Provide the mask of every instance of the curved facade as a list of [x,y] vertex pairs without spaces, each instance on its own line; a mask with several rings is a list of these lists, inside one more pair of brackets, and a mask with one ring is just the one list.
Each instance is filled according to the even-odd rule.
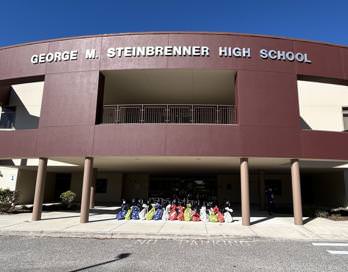
[[[16,85],[43,82],[41,106],[33,126],[0,130],[0,155],[2,159],[46,158],[82,166],[84,157],[94,158],[94,167],[110,171],[114,166],[118,173],[124,168],[128,172],[146,172],[162,168],[171,173],[181,170],[199,172],[228,173],[228,168],[239,169],[239,158],[249,158],[250,166],[259,169],[277,168],[289,170],[291,158],[298,160],[308,169],[321,167],[329,169],[346,164],[348,160],[348,137],[344,125],[345,98],[348,79],[348,48],[329,44],[272,37],[223,33],[136,33],[132,34],[106,35],[60,39],[0,48],[0,102],[4,108],[9,104],[10,96]],[[119,105],[180,105],[229,105],[233,109],[227,112],[228,118],[224,119],[217,114],[217,119],[206,117],[206,113],[214,115],[217,109],[199,111],[199,118],[189,117],[185,122],[158,118],[160,109],[151,111],[155,116],[148,122],[141,116],[135,121],[116,119],[106,122],[105,112],[109,102],[115,106],[114,110],[119,112]],[[312,96],[316,88],[320,89],[321,102],[336,96],[335,106],[340,108],[338,125],[332,126],[331,114],[315,115],[325,113],[326,103],[307,106],[309,92]],[[328,118],[326,127],[320,127],[321,121]],[[143,163],[129,162],[133,158],[138,158]],[[308,113],[308,109],[315,108],[320,109]],[[214,83],[217,94],[214,99]],[[179,115],[172,113],[170,119]],[[302,109],[300,101],[305,101]],[[140,108],[139,113],[144,112],[144,108]],[[162,163],[167,158],[168,164]]]

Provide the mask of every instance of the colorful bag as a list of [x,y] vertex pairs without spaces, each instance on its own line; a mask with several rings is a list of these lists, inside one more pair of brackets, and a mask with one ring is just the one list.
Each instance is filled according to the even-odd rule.
[[192,212],[191,205],[189,204],[187,204],[187,206],[184,212],[184,221],[191,221],[192,219]]
[[127,210],[122,210],[118,212],[116,216],[116,219],[119,220],[124,220],[127,212]]
[[129,209],[128,210],[125,216],[125,220],[130,220],[131,219],[131,215],[132,209],[131,208]]
[[200,214],[196,211],[194,211],[192,215],[192,221],[200,221]]
[[146,214],[145,216],[146,220],[152,220],[154,216],[155,212],[155,207],[153,206]]
[[200,220],[204,222],[207,222],[208,220],[206,209],[206,206],[202,206],[200,210]]
[[225,207],[225,214],[224,212],[225,223],[231,223],[233,222],[233,218],[232,215],[233,209],[232,209],[229,207]]
[[215,208],[211,208],[209,211],[209,222],[218,222],[218,217],[216,213],[215,212]]
[[172,205],[168,204],[165,209],[162,216],[162,220],[166,221],[167,220],[169,219],[170,208],[171,206]]
[[132,208],[131,219],[134,220],[139,220],[139,216],[140,208],[137,206],[133,206]]
[[155,208],[156,210],[154,215],[153,220],[160,220],[162,219],[163,211],[163,210],[161,206],[162,205],[156,204]]
[[172,220],[177,220],[177,215],[176,206],[174,203],[172,206],[171,204],[169,216],[169,220],[174,221]]
[[184,206],[183,208],[180,204],[177,208],[178,211],[177,220],[182,221],[184,220]]
[[139,218],[140,220],[144,220],[146,219],[145,217],[148,211],[148,205],[144,204],[142,206],[143,209],[142,209],[139,214]]

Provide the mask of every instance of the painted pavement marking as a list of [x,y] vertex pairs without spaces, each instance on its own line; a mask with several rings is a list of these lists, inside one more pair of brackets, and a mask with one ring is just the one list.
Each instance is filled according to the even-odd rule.
[[335,255],[348,255],[348,251],[341,251],[331,250],[327,250],[328,253]]
[[327,246],[342,247],[348,247],[348,243],[312,243],[313,246]]

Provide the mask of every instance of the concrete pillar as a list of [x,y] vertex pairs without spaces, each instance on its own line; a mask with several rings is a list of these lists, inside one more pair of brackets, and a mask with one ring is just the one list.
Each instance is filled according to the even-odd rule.
[[302,213],[302,205],[301,194],[300,173],[299,162],[297,159],[293,159],[292,161],[291,159],[291,170],[292,188],[293,202],[294,222],[297,225],[301,225],[303,224]]
[[89,214],[90,196],[91,186],[93,171],[93,158],[89,157],[86,157],[84,163],[83,185],[82,191],[81,204],[80,219],[80,223],[87,223],[89,219]]
[[95,198],[96,190],[95,186],[96,186],[97,173],[97,169],[93,169],[93,175],[91,184],[90,199],[90,203],[89,207],[90,209],[94,208],[95,204]]
[[48,159],[46,158],[39,158],[39,162],[38,167],[36,181],[35,189],[34,202],[32,214],[32,220],[34,221],[41,220],[42,208],[43,201],[44,197],[45,185],[46,178],[47,164]]
[[249,182],[248,163],[248,159],[246,158],[241,158],[240,163],[240,167],[241,187],[241,195],[242,225],[247,226],[251,225],[250,224],[250,207],[249,186]]

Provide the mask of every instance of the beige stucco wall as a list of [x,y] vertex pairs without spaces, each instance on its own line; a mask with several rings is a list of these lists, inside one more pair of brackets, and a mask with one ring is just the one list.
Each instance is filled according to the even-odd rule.
[[[348,86],[333,84],[304,81],[297,81],[298,90],[299,106],[300,116],[309,127],[309,128],[314,130],[335,131],[344,131],[342,107],[348,106]],[[302,124],[302,128],[308,128],[303,122]]]
[[[16,187],[16,191],[18,194],[18,204],[32,204],[33,202],[35,190],[36,176],[37,172],[34,170],[29,170],[19,169],[18,172]],[[46,178],[44,201],[45,202],[50,202],[54,201],[55,181],[55,173],[48,172]]]
[[42,97],[43,95],[44,82],[31,82],[33,83],[16,84],[11,86],[12,90],[10,96],[9,106],[16,106],[16,110],[15,129],[24,129],[37,128],[41,110]]
[[9,189],[12,191],[14,191],[16,187],[16,183],[17,179],[18,169],[13,167],[0,167],[0,189]]
[[120,202],[121,200],[122,188],[122,181],[123,179],[122,174],[113,172],[100,172],[97,174],[97,178],[103,178],[107,179],[107,192],[105,193],[97,193],[95,198],[96,202]]

